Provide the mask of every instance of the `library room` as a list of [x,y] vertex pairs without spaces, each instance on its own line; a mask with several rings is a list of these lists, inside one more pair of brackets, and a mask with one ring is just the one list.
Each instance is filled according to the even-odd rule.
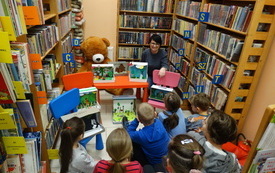
[[275,173],[275,67],[275,21],[275,0],[269,0],[99,0],[1,0],[0,7],[0,173],[127,173],[157,173],[208,173],[212,172],[233,173]]

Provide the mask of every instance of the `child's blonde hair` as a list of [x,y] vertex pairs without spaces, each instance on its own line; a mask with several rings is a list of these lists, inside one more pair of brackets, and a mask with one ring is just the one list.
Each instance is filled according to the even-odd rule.
[[153,114],[155,113],[154,109],[150,104],[146,103],[141,103],[138,108],[137,112],[139,121],[145,125],[148,125],[152,123],[154,119],[155,115]]
[[116,173],[117,172],[122,172],[120,173],[126,172],[126,168],[121,163],[123,160],[128,159],[130,160],[131,155],[133,150],[132,143],[131,139],[127,131],[123,128],[117,128],[111,132],[106,141],[106,148],[107,152],[112,159],[115,163],[109,168],[108,172],[112,172]]

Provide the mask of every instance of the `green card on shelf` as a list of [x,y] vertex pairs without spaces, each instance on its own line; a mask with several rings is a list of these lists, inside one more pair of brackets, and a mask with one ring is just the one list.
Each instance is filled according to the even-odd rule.
[[125,115],[127,117],[128,121],[132,121],[135,119],[136,115],[136,97],[133,95],[121,95],[119,96],[113,96],[113,123],[116,124],[120,124],[122,121],[122,119]]

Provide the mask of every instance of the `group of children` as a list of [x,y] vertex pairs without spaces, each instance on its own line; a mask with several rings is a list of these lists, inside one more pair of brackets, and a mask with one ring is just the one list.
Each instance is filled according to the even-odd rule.
[[[209,111],[210,103],[210,97],[203,93],[197,94],[191,97],[190,101],[194,114],[186,118],[180,108],[181,100],[176,93],[170,92],[165,95],[164,100],[166,110],[157,114],[152,106],[147,103],[141,103],[137,110],[137,116],[133,121],[122,128],[118,128],[111,132],[106,141],[106,151],[112,160],[105,160],[95,161],[78,142],[82,139],[84,131],[83,123],[79,122],[81,119],[75,117],[65,122],[61,134],[61,143],[59,152],[60,156],[61,170],[62,173],[68,172],[121,173],[127,172],[131,173],[154,172],[185,173],[215,172],[232,173],[236,173],[240,172],[240,166],[234,154],[222,150],[222,144],[235,139],[237,131],[236,121],[230,116],[219,110],[213,110]],[[145,126],[138,131],[139,122]]]

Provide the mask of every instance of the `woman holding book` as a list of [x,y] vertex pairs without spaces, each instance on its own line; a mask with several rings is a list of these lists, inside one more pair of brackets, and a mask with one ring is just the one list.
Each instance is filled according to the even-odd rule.
[[148,78],[147,82],[149,83],[149,90],[153,84],[153,71],[157,69],[158,70],[160,70],[158,75],[161,77],[163,77],[164,76],[166,71],[168,68],[167,52],[165,50],[161,49],[160,49],[162,42],[162,40],[160,36],[156,34],[153,34],[149,39],[149,43],[150,47],[151,48],[147,49],[142,53],[141,62],[148,62]]

